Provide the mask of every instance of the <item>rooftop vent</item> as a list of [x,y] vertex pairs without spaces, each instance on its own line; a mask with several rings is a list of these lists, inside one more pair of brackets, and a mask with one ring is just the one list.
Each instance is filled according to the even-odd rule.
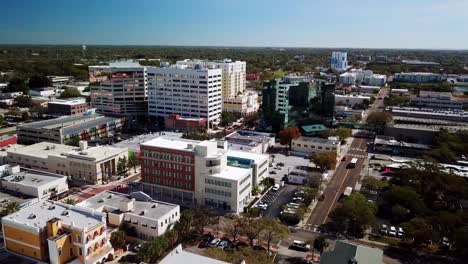
[[28,219],[35,219],[36,217],[36,215],[34,214],[30,214],[28,217]]
[[54,210],[55,208],[55,206],[54,205],[50,205],[48,209],[50,210]]
[[156,208],[156,204],[154,204],[150,207],[152,208]]
[[110,193],[108,197],[107,196],[108,199],[112,198],[112,195]]
[[63,216],[68,216],[69,215],[69,211],[67,210],[64,211],[60,214]]

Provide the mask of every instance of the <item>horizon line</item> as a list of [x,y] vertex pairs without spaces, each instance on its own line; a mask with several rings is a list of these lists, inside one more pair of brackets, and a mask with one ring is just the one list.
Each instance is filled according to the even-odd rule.
[[363,49],[372,50],[415,50],[438,51],[468,51],[468,48],[464,49],[450,48],[390,48],[386,47],[382,48],[358,47],[317,47],[295,46],[242,46],[220,45],[188,45],[154,44],[83,44],[44,44],[36,43],[38,44],[24,43],[0,43],[0,46],[81,46],[85,45],[87,47],[100,46],[123,47],[170,47],[183,48],[181,47],[200,48],[250,48],[273,49],[320,49],[355,50]]

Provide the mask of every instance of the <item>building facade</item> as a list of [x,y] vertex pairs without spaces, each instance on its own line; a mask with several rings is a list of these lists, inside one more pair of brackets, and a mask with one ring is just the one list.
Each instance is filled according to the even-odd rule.
[[55,174],[32,170],[22,169],[18,166],[2,165],[4,166],[0,166],[0,174],[2,175],[0,179],[2,188],[9,191],[22,194],[28,196],[38,198],[39,200],[57,198],[68,191],[67,177]]
[[205,119],[203,118],[186,118],[182,117],[179,115],[170,115],[164,119],[165,129],[168,130],[194,130],[203,129],[207,127],[207,123]]
[[223,111],[239,113],[243,116],[247,116],[258,112],[259,108],[258,98],[258,94],[254,92],[250,92],[252,93],[248,93],[232,97],[223,98]]
[[124,148],[117,148],[106,146],[100,146],[88,148],[86,142],[80,142],[80,147],[75,147],[66,145],[43,142],[27,146],[21,146],[19,145],[10,147],[7,151],[7,160],[10,165],[18,165],[30,169],[49,172],[68,177],[74,185],[102,184],[109,181],[111,177],[117,175],[117,165],[119,158],[128,157],[128,150]]
[[225,150],[218,149],[216,141],[198,141],[174,139],[160,137],[145,143],[141,144],[142,190],[156,199],[168,200],[178,203],[213,207],[220,210],[241,213],[251,200],[252,180],[251,170],[242,168],[227,166],[227,154]]
[[180,206],[178,205],[152,200],[149,196],[141,192],[137,192],[129,194],[125,194],[108,191],[104,191],[81,202],[77,205],[97,212],[106,214],[109,226],[118,227],[125,221],[129,227],[134,227],[138,238],[145,240],[152,240],[162,235],[175,223],[180,219]]
[[48,113],[50,115],[54,116],[58,116],[71,115],[69,116],[78,115],[83,115],[89,108],[89,104],[87,103],[85,98],[69,98],[71,99],[67,99],[63,100],[63,99],[51,101],[47,103]]
[[25,256],[38,261],[55,264],[74,263],[88,264],[103,263],[105,260],[112,259],[114,251],[109,241],[106,225],[106,219],[104,215],[79,207],[51,201],[40,201],[9,215],[2,218],[2,229],[4,237],[5,249],[10,252],[20,255]]
[[89,66],[90,95],[91,99],[91,106],[99,113],[116,116],[120,116],[132,118],[142,116],[146,116],[147,112],[147,86],[146,67],[138,65],[140,64],[128,61],[126,62],[115,62],[108,65],[100,66]]
[[202,67],[213,68],[217,68],[222,69],[222,95],[223,99],[228,98],[235,97],[244,93],[246,89],[246,61],[233,61],[229,59],[226,59],[221,61],[194,60],[185,60],[175,62],[179,65],[188,65],[194,67],[199,64]]
[[149,92],[148,103],[148,115],[151,117],[161,117],[165,118],[171,115],[180,115],[187,118],[203,118],[207,120],[208,125],[219,122],[222,108],[222,70],[218,69],[202,68],[198,66],[190,67],[186,65],[174,65],[170,67],[163,67],[159,68],[153,67],[148,69],[148,88]]
[[464,98],[455,97],[451,94],[453,93],[445,92],[420,91],[418,95],[410,98],[410,105],[419,107],[441,109],[457,109],[462,110],[466,106],[468,106],[468,99]]
[[347,52],[340,52],[334,51],[332,52],[331,63],[331,68],[338,71],[339,72],[343,72],[347,70],[348,68]]
[[358,95],[343,95],[335,94],[335,104],[350,105],[362,104],[366,102],[369,103],[370,101],[370,96]]
[[331,138],[327,139],[311,137],[301,137],[292,140],[292,150],[294,151],[313,154],[315,153],[334,152],[338,155],[340,151],[340,141],[335,138]]
[[404,73],[395,73],[394,76],[394,80],[397,81],[402,82],[421,83],[425,83],[438,82],[442,81],[442,75],[434,73],[422,72],[406,72]]
[[125,118],[108,117],[106,116],[94,114],[86,115],[69,116],[23,124],[17,126],[18,143],[23,144],[31,144],[43,142],[48,142],[61,144],[65,144],[82,140],[89,141],[99,141],[99,140],[114,136],[119,129],[125,124]]

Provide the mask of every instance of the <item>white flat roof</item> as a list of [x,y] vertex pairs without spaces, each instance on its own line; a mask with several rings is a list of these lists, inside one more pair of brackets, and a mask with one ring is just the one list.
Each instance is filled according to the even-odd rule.
[[165,256],[159,263],[160,264],[186,264],[190,263],[203,264],[227,264],[229,263],[225,262],[211,258],[199,255],[189,252],[183,250],[181,245],[179,245]]
[[225,169],[218,173],[207,176],[208,177],[212,177],[229,180],[238,181],[242,179],[247,175],[250,174],[251,170],[249,168],[247,169],[237,167],[227,166],[226,165]]
[[189,148],[189,144],[190,145],[194,146],[200,144],[200,141],[184,139],[177,139],[171,138],[159,137],[143,143],[141,143],[141,146],[157,147],[162,148],[169,149],[173,149],[187,151],[193,152],[195,148]]
[[104,215],[84,208],[52,201],[41,201],[26,207],[14,213],[2,218],[2,222],[6,221],[12,224],[27,226],[25,227],[38,231],[42,228],[44,228],[49,220],[56,218],[60,219],[66,226],[73,226],[80,229],[89,229],[101,223],[104,219]]
[[23,155],[36,157],[46,159],[49,155],[53,156],[57,156],[70,151],[78,148],[76,147],[61,144],[57,144],[46,142],[41,142],[35,144],[26,146],[24,145],[14,145],[10,146],[7,150],[8,153],[13,153]]
[[1,180],[17,184],[17,185],[37,187],[50,183],[63,180],[66,176],[54,175],[48,173],[28,171],[22,171],[2,178]]
[[228,150],[227,155],[228,156],[246,159],[254,160],[254,161],[257,165],[266,160],[268,160],[269,156],[264,154],[260,154],[242,151],[234,150]]

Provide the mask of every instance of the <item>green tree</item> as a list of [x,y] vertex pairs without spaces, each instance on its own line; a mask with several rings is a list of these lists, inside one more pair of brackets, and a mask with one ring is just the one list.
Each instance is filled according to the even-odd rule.
[[322,235],[321,235],[316,238],[315,239],[313,243],[313,248],[316,250],[322,255],[324,250],[329,246],[329,243],[326,237]]
[[336,167],[337,159],[336,152],[323,152],[321,153],[314,153],[311,158],[311,161],[318,167],[322,169],[330,170],[335,168]]
[[227,126],[232,123],[236,121],[237,118],[233,112],[229,112],[223,111],[221,114],[221,125],[223,126]]
[[137,258],[141,261],[149,263],[155,263],[159,262],[157,260],[163,256],[165,252],[168,248],[168,244],[164,236],[162,236],[145,244],[137,255]]
[[135,173],[137,172],[136,168],[137,168],[138,165],[139,167],[140,162],[138,157],[134,154],[130,154],[132,155],[129,155],[127,165],[128,169],[129,169],[133,168]]
[[408,222],[403,224],[402,227],[404,228],[405,232],[404,234],[406,238],[411,239],[413,239],[414,244],[419,245],[427,241],[431,238],[432,230],[431,226],[427,223],[425,219],[417,217]]
[[289,149],[291,149],[292,140],[300,137],[302,135],[297,127],[287,127],[279,132],[278,135],[280,142],[281,145],[289,145]]
[[278,221],[277,219],[273,219],[265,218],[261,220],[263,221],[263,229],[260,234],[260,238],[267,241],[267,252],[270,252],[271,247],[271,243],[275,240],[282,239],[288,236],[289,234],[289,229]]
[[16,212],[20,210],[20,203],[15,201],[10,201],[6,203],[6,204],[1,212],[1,217],[6,216]]
[[193,217],[192,224],[195,231],[198,235],[199,236],[203,236],[205,227],[212,225],[215,225],[219,223],[219,218],[211,208],[199,208],[193,211]]
[[33,114],[37,117],[42,117],[47,114],[48,110],[47,107],[42,106],[38,104],[34,104],[29,110],[31,114]]
[[52,83],[48,77],[43,74],[35,74],[29,78],[29,85],[30,89],[34,89],[39,88],[48,87],[52,86]]
[[26,85],[24,80],[20,78],[16,77],[14,77],[9,80],[8,88],[7,86],[6,92],[23,92],[23,94],[28,94],[29,92],[29,87]]
[[374,225],[376,219],[375,217],[376,209],[373,203],[368,201],[366,197],[359,193],[352,193],[349,197],[345,198],[342,204],[335,209],[332,213],[330,217],[341,232],[349,233],[356,237],[362,236],[364,231],[369,227]]
[[118,175],[123,176],[127,176],[128,169],[127,166],[127,160],[125,156],[121,157],[119,157],[117,164],[117,171]]
[[237,242],[238,239],[241,234],[242,230],[242,222],[239,217],[235,217],[232,222],[230,222],[226,227],[225,225],[224,232],[227,234],[231,236],[233,243]]
[[366,121],[369,126],[376,131],[380,133],[384,130],[385,126],[393,121],[393,117],[390,113],[386,112],[371,112],[367,117]]
[[4,114],[7,116],[8,116],[12,117],[17,118],[21,117],[22,112],[21,111],[18,107],[12,107]]
[[192,210],[186,210],[182,212],[180,217],[178,221],[176,222],[174,226],[174,230],[176,230],[178,234],[178,241],[181,242],[186,242],[190,239],[190,235],[193,221],[194,217],[194,211]]
[[352,130],[350,128],[340,127],[333,133],[341,139],[341,140],[345,140],[350,137],[352,136]]
[[78,200],[76,200],[72,198],[67,198],[62,202],[66,203],[64,204],[75,205],[77,201]]
[[122,249],[125,247],[126,241],[126,233],[123,231],[115,231],[111,233],[111,235],[110,242],[113,247],[117,249]]
[[22,108],[25,107],[29,108],[30,107],[34,106],[34,102],[33,104],[31,97],[24,95],[20,96],[16,96],[18,97],[14,98],[14,102],[15,106]]
[[79,146],[80,138],[79,136],[73,136],[65,139],[65,144],[71,146]]
[[81,94],[77,88],[67,88],[61,93],[60,98],[64,99],[67,98],[81,97]]
[[241,217],[242,229],[241,234],[247,237],[251,246],[254,246],[254,240],[259,238],[260,234],[264,231],[265,227],[265,223],[256,218],[252,216],[247,216],[242,218]]

